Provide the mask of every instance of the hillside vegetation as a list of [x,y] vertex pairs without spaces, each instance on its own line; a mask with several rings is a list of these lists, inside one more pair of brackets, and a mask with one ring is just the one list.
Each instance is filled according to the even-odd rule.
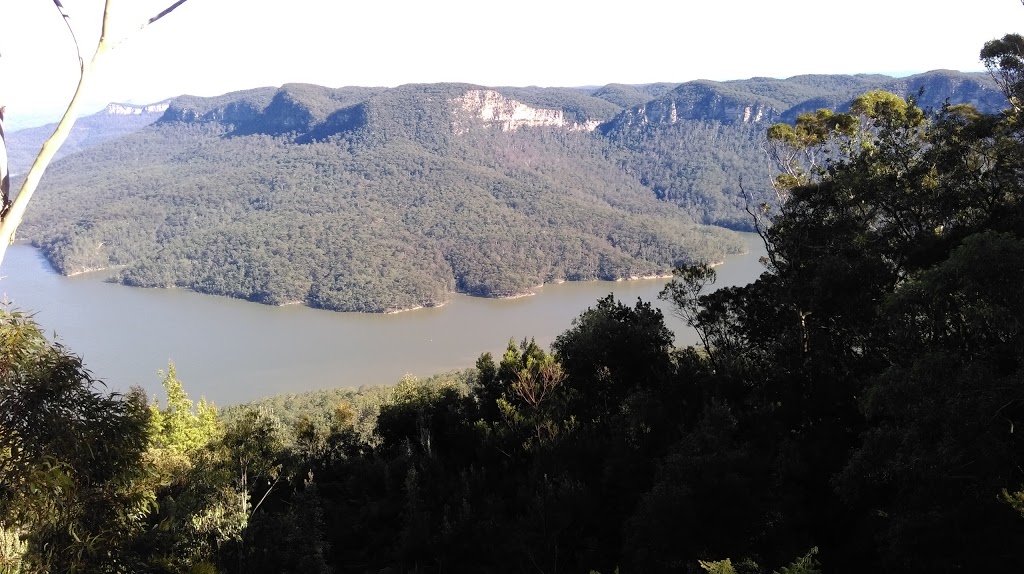
[[628,278],[667,273],[674,265],[718,260],[742,247],[735,236],[715,225],[747,231],[753,222],[744,209],[769,197],[769,167],[763,149],[763,125],[820,101],[841,107],[862,87],[881,84],[903,92],[920,89],[935,101],[957,97],[989,107],[1006,100],[985,76],[940,72],[901,80],[877,76],[823,76],[640,86],[609,85],[595,90],[564,88],[485,88],[464,84],[409,85],[396,88],[330,88],[301,84],[255,89],[212,98],[178,97],[157,123],[69,157],[50,168],[20,236],[31,239],[63,274],[108,267],[120,283],[149,287],[182,287],[270,304],[299,303],[334,310],[382,312],[443,304],[454,290],[480,296],[514,296],[550,281]]
[[[100,112],[79,119],[66,140],[55,156],[56,159],[84,151],[106,141],[119,138],[139,130],[155,122],[162,116],[167,103],[160,103],[144,106],[111,103]],[[25,174],[31,166],[45,141],[53,133],[56,123],[20,130],[11,134],[8,149],[9,168],[14,177]]]

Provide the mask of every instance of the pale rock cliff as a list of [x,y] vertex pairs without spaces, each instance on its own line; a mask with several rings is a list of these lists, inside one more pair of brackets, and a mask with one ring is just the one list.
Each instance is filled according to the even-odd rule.
[[562,110],[534,108],[524,103],[506,97],[494,90],[479,89],[467,91],[461,96],[452,100],[455,118],[453,125],[457,133],[463,132],[468,126],[467,117],[482,121],[487,125],[495,125],[505,132],[514,131],[526,127],[555,127],[578,131],[593,131],[600,122],[590,121],[580,123],[568,118]]
[[779,114],[777,107],[771,102],[756,97],[740,98],[730,94],[724,94],[711,87],[696,82],[683,85],[662,97],[624,111],[619,116],[608,122],[601,129],[606,132],[626,127],[639,128],[650,125],[670,125],[689,120],[714,121],[730,124],[758,123],[775,121]]
[[106,106],[104,113],[111,115],[137,115],[161,113],[165,112],[170,104],[169,100],[147,105],[139,105],[119,103],[111,103]]

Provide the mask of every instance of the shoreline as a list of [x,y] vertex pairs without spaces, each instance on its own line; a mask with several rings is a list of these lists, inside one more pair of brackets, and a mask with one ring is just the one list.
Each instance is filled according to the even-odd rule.
[[368,312],[368,314],[375,314],[394,315],[422,309],[436,309],[441,308],[447,305],[449,301],[446,301],[441,303],[432,305],[418,305],[406,308],[383,311],[379,313]]
[[[71,272],[63,275],[66,277],[74,277],[88,274],[101,272],[109,270],[114,270],[119,267],[96,267],[94,268],[87,268]],[[51,267],[53,267],[56,271],[56,268],[51,261],[50,263]]]
[[667,274],[636,275],[628,277],[615,279],[614,282],[633,281],[638,281],[660,279],[669,279],[673,277],[672,272]]
[[[582,280],[570,280],[559,278],[536,285],[528,291],[504,295],[482,296],[458,290],[449,293],[484,299],[507,300],[515,300],[538,295],[546,285],[559,285],[567,283],[591,283],[596,282],[617,283],[631,281],[669,280],[674,276],[670,271],[640,275],[633,275],[609,280],[597,278]],[[402,308],[373,311],[361,311],[333,309],[312,306],[301,300],[293,300],[269,305],[279,307],[305,306],[311,309],[347,313],[356,313],[392,315],[425,309],[444,307],[450,300],[439,304],[418,305]],[[115,271],[125,265],[91,267],[65,274],[61,273],[41,248],[36,247],[27,241],[22,243],[41,253],[50,268],[54,273],[70,278]],[[231,298],[253,303],[268,304],[240,297],[198,291],[190,287],[177,286],[151,287],[158,289],[181,289],[200,294]],[[109,275],[103,280],[127,287],[141,287],[137,285],[129,285],[116,280],[115,275]],[[713,268],[719,267],[728,262],[729,257],[708,264]],[[745,252],[734,255],[741,256],[750,252],[749,247]]]
[[[538,294],[534,291],[527,292],[509,295],[492,297],[480,297],[485,299],[508,300],[514,300],[537,295]],[[468,296],[474,297],[474,295],[465,294]]]

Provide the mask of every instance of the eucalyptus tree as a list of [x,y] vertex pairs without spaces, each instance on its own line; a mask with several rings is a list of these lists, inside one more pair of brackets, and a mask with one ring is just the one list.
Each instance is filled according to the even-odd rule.
[[149,413],[141,394],[118,395],[105,392],[83,365],[81,359],[58,344],[48,342],[39,326],[26,314],[0,309],[0,537],[7,543],[0,550],[0,571],[45,572],[89,571],[130,572],[137,568],[137,558],[130,550],[131,541],[145,528],[144,519],[155,501],[152,491],[145,487],[146,468],[143,462],[148,443]]

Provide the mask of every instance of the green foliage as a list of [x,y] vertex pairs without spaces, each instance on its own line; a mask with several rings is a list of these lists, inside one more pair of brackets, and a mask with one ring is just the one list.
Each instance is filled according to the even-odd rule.
[[423,384],[413,377],[407,375],[393,388],[391,398],[383,405],[377,419],[376,432],[381,439],[381,449],[394,451],[404,449],[418,455],[427,457],[456,455],[460,450],[461,426],[465,424],[466,412],[470,403],[467,396],[457,386],[444,384],[438,385]]
[[1024,491],[1019,491],[1011,493],[1004,489],[1001,494],[1002,500],[1011,506],[1015,510],[1022,515],[1024,515]]
[[487,364],[487,359],[482,356],[478,364],[483,363],[475,395],[483,420],[492,423],[499,419],[502,423],[494,427],[497,437],[525,450],[544,448],[554,442],[563,431],[572,430],[575,421],[564,416],[565,390],[563,386],[565,375],[561,365],[554,356],[545,352],[532,340],[523,340],[518,347],[511,339],[496,374]]
[[[285,429],[296,429],[305,425],[317,433],[327,433],[332,425],[352,428],[358,435],[361,441],[370,444],[375,444],[377,438],[374,431],[381,407],[391,401],[393,389],[389,386],[364,386],[357,388],[343,388],[325,389],[298,394],[284,394],[266,398],[239,405],[228,406],[220,410],[220,417],[227,425],[235,421],[252,409],[272,414],[280,420]],[[468,393],[471,385],[475,383],[477,376],[472,368],[433,375],[417,381],[426,387],[453,387],[463,394]]]
[[162,410],[155,401],[150,407],[154,449],[167,449],[171,454],[180,455],[193,451],[216,439],[220,430],[217,419],[218,415],[217,408],[203,399],[193,408],[193,401],[188,398],[181,382],[177,379],[175,365],[170,362],[167,372],[162,381],[166,394],[166,406]]
[[[700,308],[700,302],[699,298],[716,280],[717,275],[713,267],[706,264],[689,265],[675,268],[672,279],[659,294],[659,299],[672,302],[678,314],[692,327],[699,325],[697,318]],[[702,330],[698,330],[698,334],[701,338],[703,344],[707,346],[707,334]]]
[[[850,561],[850,568],[935,572],[971,568],[1014,569],[1020,565],[1000,549],[1016,546],[1024,533],[998,493],[1018,491],[1019,479],[1011,472],[1020,456],[1009,431],[1021,415],[1021,309],[1014,286],[1021,284],[1021,140],[1012,115],[986,116],[966,106],[949,106],[930,118],[910,101],[875,92],[856,100],[851,110],[862,117],[853,141],[840,132],[813,146],[828,157],[814,177],[798,181],[764,232],[769,247],[769,272],[753,285],[700,296],[695,309],[690,291],[680,288],[683,307],[701,330],[721,385],[713,392],[725,399],[759,455],[742,455],[748,473],[769,477],[778,492],[792,492],[786,506],[765,509],[779,521],[818,525],[807,539]],[[744,548],[717,555],[753,555]],[[957,525],[975,525],[963,533]],[[816,568],[807,558],[802,567]]]
[[[709,574],[757,574],[764,571],[756,563],[748,559],[743,560],[735,566],[729,558],[718,561],[698,561],[698,565]],[[774,571],[773,574],[821,574],[822,570],[816,558],[819,550],[815,547],[806,554],[790,564]]]
[[[855,115],[834,112],[828,109],[821,109],[813,113],[803,113],[798,115],[793,126],[783,123],[773,125],[767,131],[766,150],[777,168],[783,172],[774,179],[774,185],[777,190],[786,191],[801,185],[806,185],[820,177],[827,166],[827,150],[826,145],[839,139],[853,137],[861,128]],[[862,96],[854,100],[851,108],[852,114],[864,113],[859,109],[869,105]],[[873,97],[887,100],[885,96],[898,99],[895,95],[885,92],[872,92]],[[823,151],[826,156],[824,163],[819,157]]]
[[[473,86],[449,85],[406,86],[385,91],[332,91],[321,87],[287,85],[262,109],[249,109],[245,99],[212,107],[175,103],[162,121],[121,140],[109,142],[55,165],[47,180],[57,187],[75,181],[66,194],[40,194],[34,222],[23,229],[62,272],[118,267],[117,281],[136,286],[181,287],[272,304],[299,302],[326,309],[381,312],[443,304],[453,290],[488,297],[518,295],[542,283],[560,280],[614,279],[665,273],[679,260],[716,259],[740,248],[735,236],[695,224],[673,207],[657,201],[642,184],[607,161],[608,143],[588,133],[552,128],[527,128],[506,132],[467,115],[465,128],[453,128],[453,119],[467,113],[453,103]],[[613,113],[614,105],[576,90],[512,90],[518,97],[585,115]]]
[[136,393],[124,397],[103,392],[79,359],[60,345],[47,341],[31,316],[5,309],[0,310],[0,530],[4,539],[4,569],[20,562],[22,571],[133,571],[137,557],[128,549],[131,542],[144,526],[142,520],[153,502],[152,493],[138,486],[145,474],[141,460],[147,444],[147,414],[143,398]]
[[1024,37],[1018,34],[1007,34],[1003,38],[986,42],[980,53],[980,58],[1001,88],[1012,106],[1017,113],[1022,112],[1022,95],[1024,95]]
[[798,559],[789,565],[776,570],[773,574],[822,574],[821,566],[816,558],[819,549],[815,547],[809,550],[808,553]]
[[709,574],[737,574],[736,569],[732,566],[731,558],[718,561],[698,561],[699,566],[706,572]]
[[571,329],[558,336],[552,346],[553,352],[568,374],[565,384],[567,397],[571,404],[571,412],[587,420],[602,420],[623,415],[628,419],[633,414],[622,411],[630,394],[640,389],[645,389],[655,393],[667,384],[671,370],[670,352],[673,336],[664,324],[662,313],[649,303],[638,300],[632,308],[608,295],[575,319]]
[[[853,99],[850,110],[854,114],[863,115],[876,122],[896,122],[911,127],[919,127],[925,119],[924,113],[910,100],[902,98],[889,92],[881,91],[872,91]],[[816,143],[823,143],[824,140]]]

